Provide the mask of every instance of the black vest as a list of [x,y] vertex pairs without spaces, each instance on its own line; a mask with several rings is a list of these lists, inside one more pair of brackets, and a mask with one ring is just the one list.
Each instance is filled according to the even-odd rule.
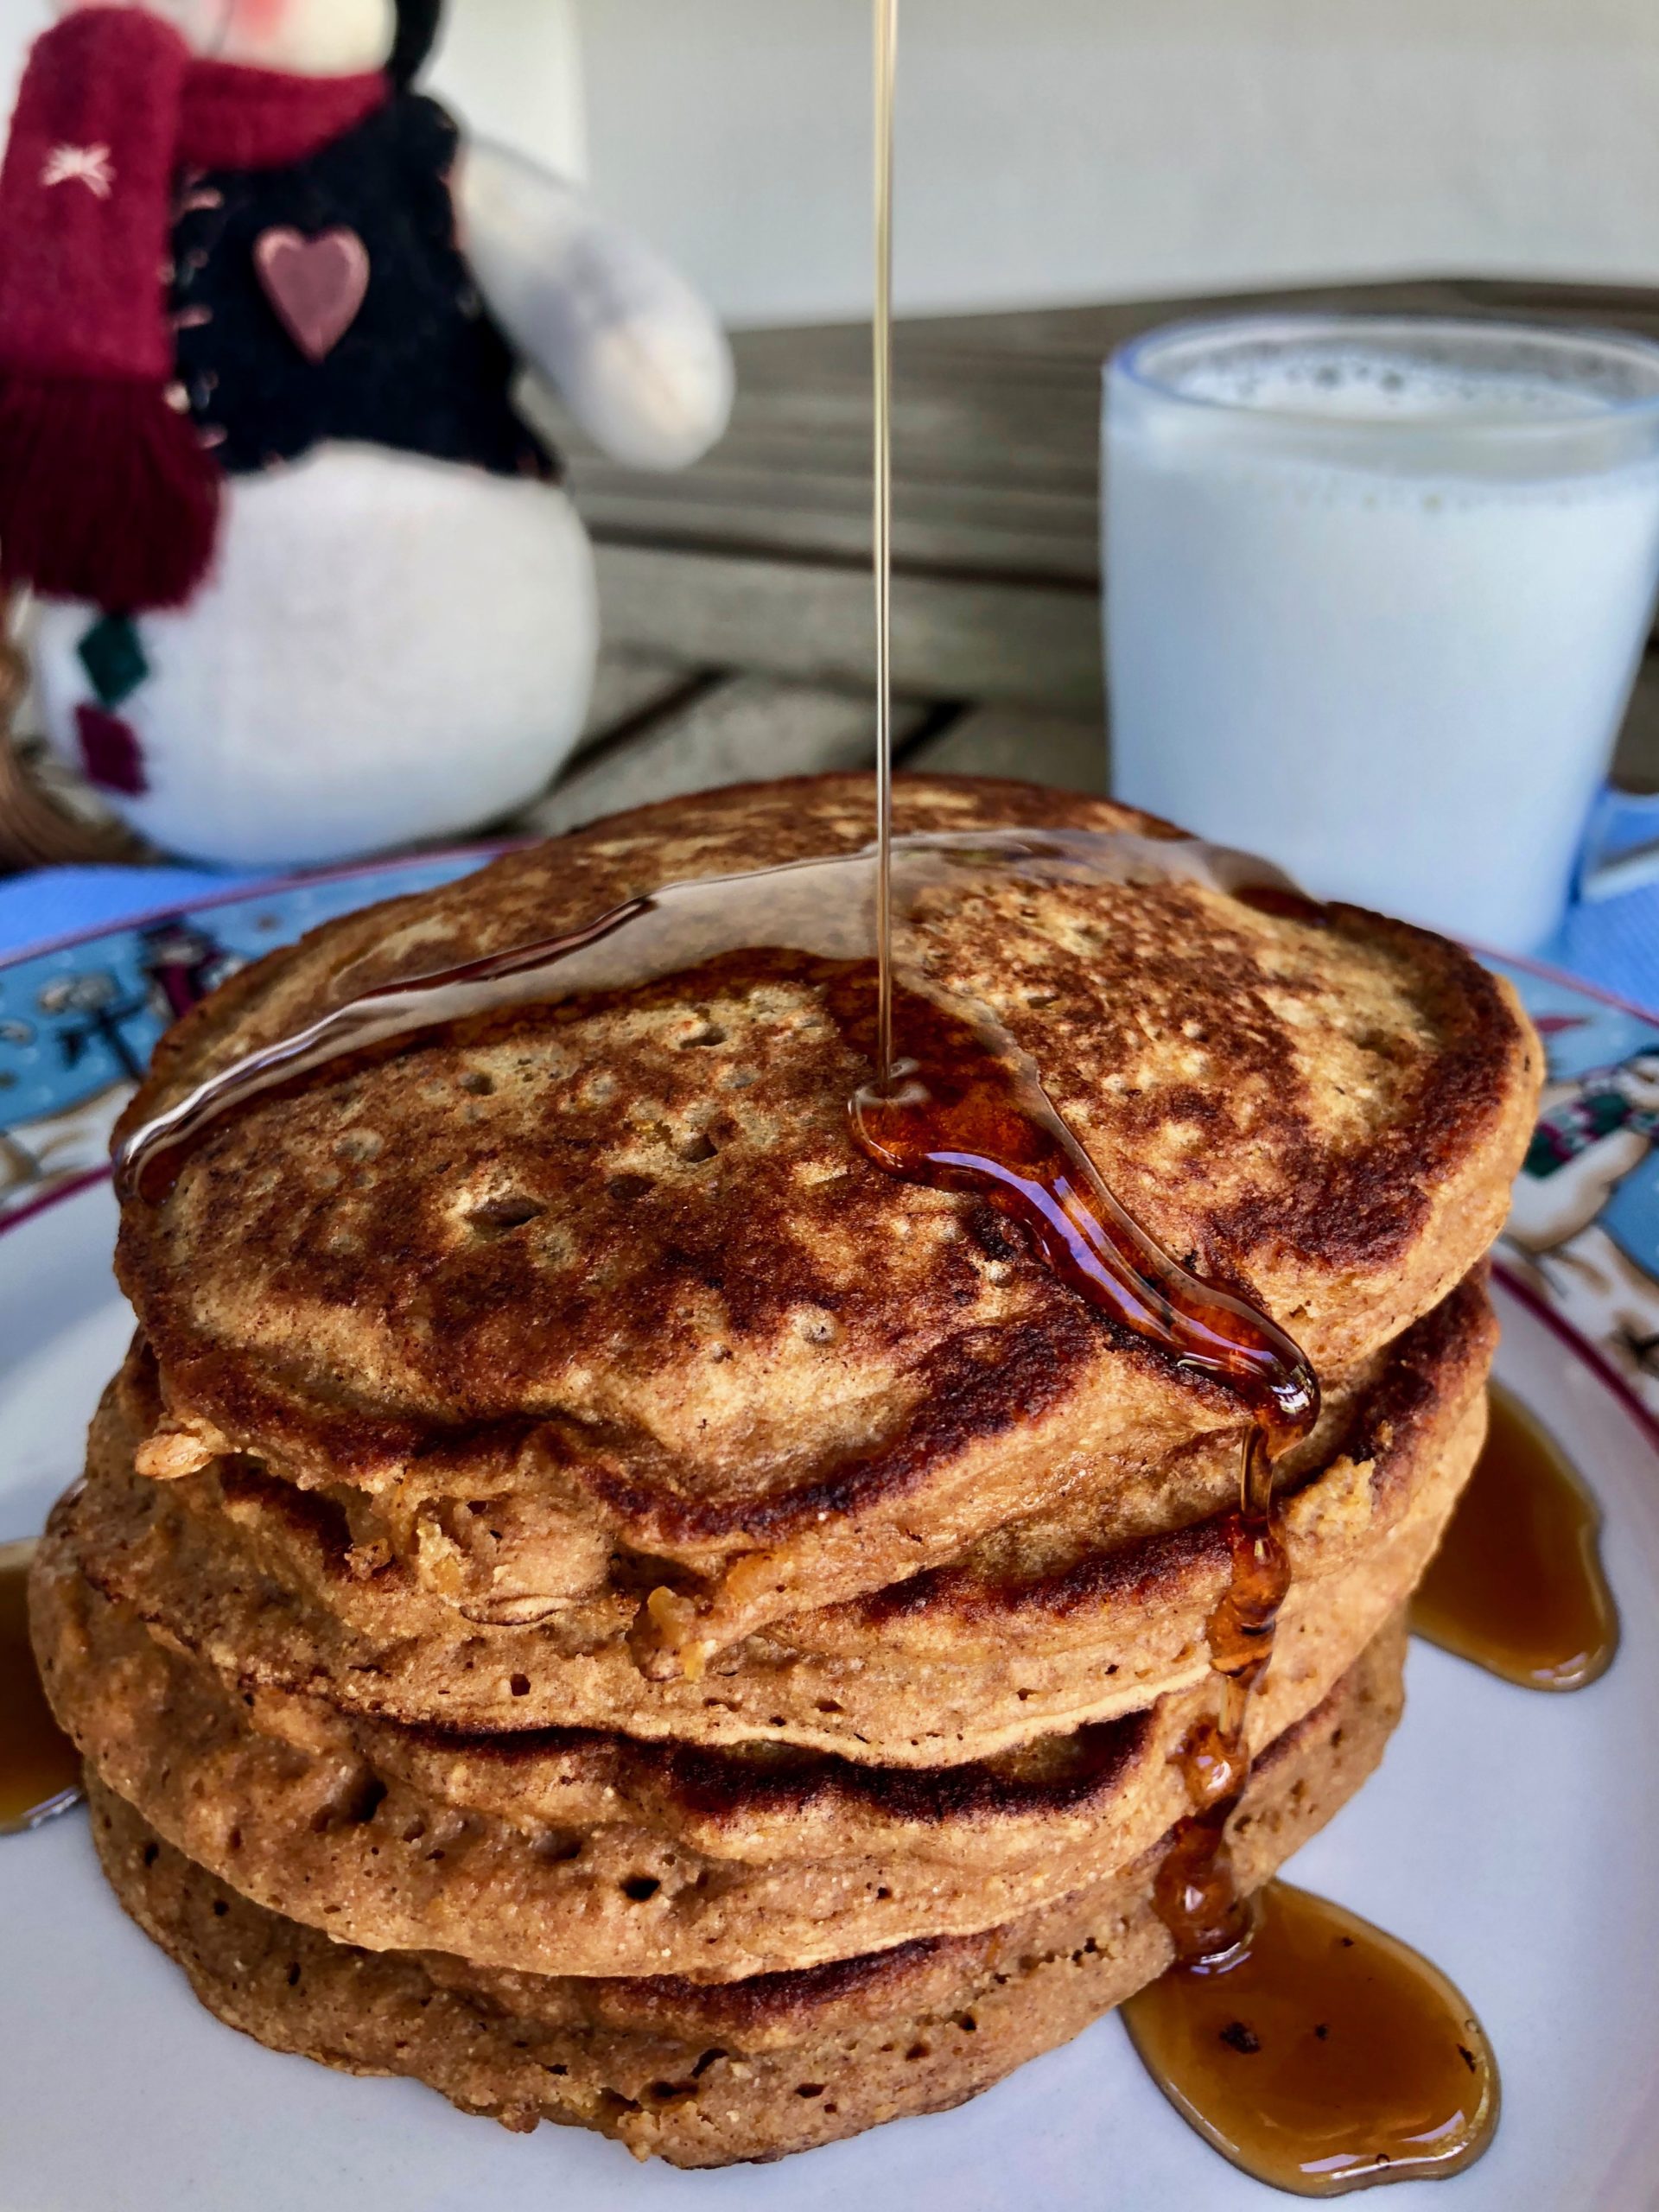
[[[517,359],[480,297],[455,238],[456,213],[448,181],[460,137],[453,121],[435,101],[405,92],[317,155],[284,169],[194,174],[183,182],[173,237],[177,372],[197,423],[229,474],[246,474],[296,459],[325,440],[366,442],[503,474],[555,480],[557,463],[512,404]],[[287,332],[258,276],[254,250],[264,233],[283,227],[311,238],[339,227],[356,232],[370,258],[368,289],[355,320],[323,361],[313,363]]]

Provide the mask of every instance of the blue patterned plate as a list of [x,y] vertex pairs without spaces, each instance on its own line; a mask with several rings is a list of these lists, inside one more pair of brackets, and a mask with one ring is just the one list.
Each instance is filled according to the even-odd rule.
[[0,1231],[106,1172],[109,1134],[162,1031],[190,1006],[240,968],[330,919],[382,900],[431,888],[474,871],[494,855],[492,848],[366,864],[143,915],[118,927],[64,939],[0,960]]

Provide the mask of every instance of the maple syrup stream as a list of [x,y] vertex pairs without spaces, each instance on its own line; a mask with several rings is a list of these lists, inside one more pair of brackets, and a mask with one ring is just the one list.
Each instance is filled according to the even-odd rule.
[[893,312],[895,95],[898,49],[898,0],[874,0],[874,128],[875,301],[873,324],[874,458],[873,542],[875,605],[875,689],[877,776],[876,934],[878,964],[877,1044],[874,1062],[879,1088],[889,1086],[893,1069],[893,759],[892,606],[893,576]]

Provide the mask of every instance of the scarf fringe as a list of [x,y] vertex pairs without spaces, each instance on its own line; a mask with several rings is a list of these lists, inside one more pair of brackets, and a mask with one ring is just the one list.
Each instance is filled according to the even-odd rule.
[[57,378],[14,373],[0,378],[0,511],[5,531],[0,547],[0,582],[29,584],[46,596],[87,599],[105,609],[127,613],[182,606],[203,582],[213,561],[223,487],[223,474],[202,446],[189,416],[174,410],[159,385],[131,378]]

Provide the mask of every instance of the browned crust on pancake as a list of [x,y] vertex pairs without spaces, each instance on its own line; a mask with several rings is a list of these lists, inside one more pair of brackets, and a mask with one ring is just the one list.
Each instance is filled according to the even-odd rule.
[[[1223,1392],[1176,1377],[1158,1355],[1109,1331],[974,1202],[896,1187],[849,1148],[839,1118],[861,1058],[822,1017],[822,983],[772,965],[758,985],[724,975],[592,1020],[620,1092],[559,1096],[557,1129],[531,1128],[499,1060],[497,1095],[454,1105],[467,1052],[433,1047],[344,1089],[277,1107],[219,1133],[163,1209],[127,1208],[119,1269],[156,1344],[177,1421],[258,1453],[285,1475],[465,1498],[545,1482],[577,1574],[616,1542],[656,1554],[705,1582],[706,1641],[717,1646],[803,1605],[853,1596],[906,1573],[942,1528],[950,1548],[1090,1473],[1103,1480],[1237,1418]],[[936,930],[1030,1049],[1119,1194],[1171,1247],[1260,1300],[1329,1369],[1351,1364],[1439,1300],[1491,1241],[1532,1119],[1536,1047],[1507,987],[1439,938],[1340,907],[1310,923],[1166,884],[1101,899],[1101,928],[1049,918],[1028,944],[1001,910]],[[163,1046],[134,1117],[165,1102],[188,1077],[314,1011],[349,960],[421,967],[572,924],[662,879],[857,846],[868,837],[868,785],[834,776],[667,803],[500,861],[468,884],[330,925],[191,1015]],[[942,778],[901,788],[900,825],[1145,823],[1111,804],[1025,786]],[[443,1207],[504,1176],[550,1211],[524,1231],[467,1238]],[[760,1076],[751,1090],[726,1090],[721,1052],[681,1049],[721,990]],[[382,1165],[334,1152],[385,1109]],[[588,1036],[584,1020],[520,1026],[525,1051]],[[678,1133],[719,1122],[715,1160],[686,1168]],[[729,1356],[718,1376],[707,1364],[711,1332]],[[663,1138],[627,1122],[645,1100]],[[576,1274],[552,1252],[575,1239]]]
[[[1210,1471],[1215,1487],[1192,1489],[1170,1467],[1150,1503],[1204,1519],[1125,1542],[1104,1510],[1014,1527],[982,1540],[956,1568],[856,1604],[785,1619],[726,1654],[701,1684],[642,1680],[626,1649],[626,1602],[589,1621],[486,1626],[461,1618],[397,1561],[366,1573],[336,1505],[234,1465],[168,1486],[136,1481],[130,1472],[132,1445],[153,1411],[153,1383],[142,1357],[130,1365],[93,1425],[89,1488],[60,1508],[50,1536],[102,1590],[246,1685],[318,1692],[366,1715],[490,1732],[573,1723],[707,1745],[785,1742],[886,1765],[960,1764],[1042,1734],[1135,1710],[1203,1676],[1205,1624],[1223,1588],[1230,1554],[1216,1516],[1230,1505],[1236,1468],[1224,1454]],[[1294,1620],[1312,1582],[1388,1538],[1402,1513],[1448,1465],[1462,1479],[1453,1439],[1483,1391],[1497,1329],[1480,1281],[1473,1278],[1394,1345],[1351,1402],[1332,1403],[1333,1428],[1290,1506]]]
[[[372,1949],[438,1947],[493,1966],[553,1974],[677,1973],[725,1980],[914,1939],[995,1925],[1136,1859],[1179,1815],[1186,1800],[1175,1751],[1214,1700],[1207,1681],[1162,1700],[1150,1712],[967,1767],[889,1771],[800,1752],[702,1753],[572,1730],[477,1739],[355,1719],[321,1700],[268,1691],[246,1698],[72,1575],[47,1570],[35,1578],[32,1605],[41,1675],[60,1720],[106,1782],[190,1857],[270,1907]],[[1288,1632],[1252,1713],[1258,1748],[1293,1726],[1322,1698],[1407,1599],[1438,1539],[1452,1492],[1410,1534],[1317,1590]]]
[[[1224,1586],[1229,1550],[1215,1516],[1229,1504],[1236,1469],[1221,1460],[1214,1493],[1187,1493],[1166,1473],[1165,1510],[1203,1512],[1203,1522],[1124,1543],[1090,1513],[1000,1531],[919,1592],[792,1618],[727,1653],[702,1684],[643,1680],[626,1653],[626,1605],[586,1625],[481,1626],[460,1617],[396,1562],[365,1574],[336,1506],[235,1465],[168,1485],[132,1477],[131,1452],[154,1398],[143,1358],[132,1363],[94,1422],[87,1484],[55,1514],[47,1541],[105,1592],[244,1685],[317,1692],[364,1715],[488,1732],[576,1724],[695,1744],[788,1743],[887,1766],[962,1764],[1044,1734],[1133,1711],[1204,1675],[1205,1622]],[[1287,1633],[1314,1583],[1382,1543],[1432,1484],[1460,1482],[1474,1440],[1456,1441],[1481,1399],[1497,1327],[1478,1279],[1402,1338],[1351,1401],[1336,1405],[1322,1458],[1300,1471],[1288,1523],[1295,1573]]]
[[[812,1617],[816,1648],[837,1649],[844,1625],[849,1648],[863,1648],[874,1637],[888,1652],[901,1648],[904,1626],[945,1613],[954,1624],[979,1624],[1000,1637],[1032,1615],[1055,1623],[1108,1606],[1134,1608],[1141,1619],[1191,1593],[1213,1606],[1230,1566],[1230,1550],[1223,1518],[1216,1515],[1130,1545],[1090,1553],[1058,1573],[1011,1573],[1009,1556],[1031,1540],[1032,1524],[996,1532],[960,1565],[930,1570]],[[1389,1523],[1414,1484],[1425,1454],[1438,1453],[1451,1421],[1484,1389],[1498,1332],[1479,1269],[1391,1347],[1376,1380],[1360,1394],[1340,1434],[1341,1458],[1365,1471],[1371,1520],[1377,1528]],[[1301,1474],[1294,1486],[1300,1491],[1321,1478]]]
[[[481,1972],[441,1955],[358,1952],[260,1909],[182,1859],[94,1779],[93,1834],[108,1876],[126,1910],[187,1972],[200,1999],[223,2019],[276,2049],[301,2052],[350,2072],[403,2074],[428,2081],[461,2108],[527,2130],[543,2120],[601,2129],[635,2152],[694,2167],[774,2158],[845,2137],[901,2114],[944,2110],[984,2089],[1031,2056],[1066,2040],[1162,1970],[1169,1942],[1148,1908],[1151,1859],[1128,1875],[980,1937],[934,1939],[804,1972],[715,1986],[671,1980],[563,1981]],[[1234,1853],[1247,1886],[1256,1887],[1344,1802],[1375,1765],[1400,1711],[1403,1636],[1396,1626],[1326,1702],[1262,1764],[1234,1833]]]

